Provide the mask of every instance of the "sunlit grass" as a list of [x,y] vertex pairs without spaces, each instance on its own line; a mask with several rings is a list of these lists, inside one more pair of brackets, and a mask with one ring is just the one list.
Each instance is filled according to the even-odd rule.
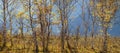
[[[5,46],[4,50],[0,51],[0,53],[34,53],[35,49],[34,41],[33,40],[32,36],[24,36],[24,38],[17,36],[19,37],[12,36],[6,39],[7,40],[6,47]],[[85,44],[84,37],[80,37],[78,41],[78,44],[77,49],[74,50],[73,48],[73,51],[77,51],[79,53],[99,53],[102,49],[103,44],[103,40],[102,38],[104,37],[98,36],[97,36],[93,39],[94,43],[94,49],[91,48],[91,46],[92,38],[90,37],[88,37],[87,42],[86,46],[87,45],[86,49],[84,46]],[[120,41],[119,37],[115,38],[117,37],[109,37],[108,42],[108,52],[111,53],[120,53]],[[56,36],[57,37],[51,36],[48,48],[49,48],[48,50],[52,53],[60,53],[61,49],[61,45],[60,38]],[[72,47],[74,48],[75,43],[75,39],[74,37],[70,37],[69,41],[71,46]],[[38,38],[37,42],[38,40],[39,52],[40,53],[42,53],[42,44],[40,38]],[[67,46],[67,42],[65,40],[65,51],[69,53],[70,53],[70,51]],[[0,47],[4,46],[3,45],[3,43],[1,40],[0,42]],[[1,39],[2,41],[2,38]]]

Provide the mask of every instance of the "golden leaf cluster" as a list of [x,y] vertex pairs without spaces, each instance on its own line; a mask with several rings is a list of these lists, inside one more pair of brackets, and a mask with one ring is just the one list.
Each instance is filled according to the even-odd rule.
[[[91,15],[96,16],[99,18],[100,18],[100,20],[105,22],[106,23],[110,22],[113,17],[113,16],[115,13],[117,9],[117,6],[113,3],[116,1],[112,0],[108,0],[110,1],[104,0],[102,0],[98,1],[95,5],[94,2],[95,1],[91,0],[90,3],[91,7],[95,8],[92,10],[96,12],[91,13],[93,14]],[[93,5],[94,5],[94,6],[93,7]]]

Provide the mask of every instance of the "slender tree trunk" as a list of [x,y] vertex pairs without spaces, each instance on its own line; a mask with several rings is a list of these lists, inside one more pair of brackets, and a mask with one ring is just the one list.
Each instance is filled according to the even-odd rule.
[[[9,31],[10,35],[9,33],[10,37],[12,34],[12,18],[10,13],[8,9],[8,2],[7,4],[7,9],[9,16],[10,28],[10,33]],[[12,46],[11,47],[13,46],[12,39],[13,38],[10,39],[11,43]]]
[[46,27],[48,27],[48,31],[47,38],[46,46],[47,52],[49,48],[47,47],[49,46],[50,34],[51,30],[50,32],[50,20],[51,14],[49,14],[48,22],[48,26]]
[[37,39],[36,32],[37,31],[33,31],[33,35],[35,47],[35,53],[38,53],[39,51],[38,47],[38,43],[36,39]]
[[44,29],[45,29],[42,23],[41,25],[41,32],[42,40],[43,52],[45,53],[46,52],[45,47],[45,40]]
[[74,52],[78,53],[78,49],[77,51],[78,46],[78,42],[80,37],[79,36],[80,31],[78,30],[80,30],[80,26],[78,26],[76,30],[76,36],[75,45],[76,51]]
[[84,47],[87,48],[87,30],[85,30],[85,43]]
[[3,33],[3,41],[4,39],[3,47],[6,47],[6,0],[2,0],[3,2],[3,15],[4,13],[3,22],[4,20],[3,25],[3,30],[4,28]]
[[103,53],[108,53],[107,49],[108,45],[107,46],[108,42],[107,43],[108,39],[107,32],[107,27],[104,27],[103,32],[104,30],[104,37],[103,48]]
[[12,35],[12,19],[11,14],[9,10],[9,4],[8,6],[9,2],[7,0],[6,3],[7,1],[6,7],[7,5],[7,12],[9,16],[10,28],[10,35]]
[[24,29],[24,24],[23,26],[24,23],[22,18],[21,22],[22,20],[21,25],[21,32],[22,38],[24,35],[23,31]]
[[64,31],[64,25],[63,27],[64,24],[62,22],[62,26],[61,35],[61,52],[63,53],[64,51],[64,34],[65,36]]
[[37,40],[36,33],[33,28],[34,28],[33,25],[33,19],[31,13],[31,0],[29,0],[29,13],[30,21],[30,25],[32,30],[33,40],[34,38],[35,49],[35,53],[38,53],[39,49],[38,51],[38,44],[36,38]]
[[92,42],[91,46],[93,47],[90,48],[94,49],[94,27],[95,21],[93,17],[92,29],[91,35],[92,37]]
[[10,17],[10,35],[12,35],[12,17]]

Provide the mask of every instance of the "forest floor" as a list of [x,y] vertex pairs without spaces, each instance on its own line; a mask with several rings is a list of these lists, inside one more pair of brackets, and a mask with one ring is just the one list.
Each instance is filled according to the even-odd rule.
[[[34,42],[32,36],[28,36],[30,35],[22,37],[16,36],[7,36],[6,39],[6,45],[2,50],[1,48],[3,45],[3,41],[2,39],[4,38],[0,38],[1,39],[0,42],[0,49],[1,49],[0,53],[34,53],[35,47]],[[102,51],[103,45],[103,41],[104,41],[103,37],[99,36],[95,36],[94,38],[88,37],[86,42],[84,39],[84,37],[79,37],[78,41],[76,42],[76,38],[72,36],[70,37],[69,38],[69,43],[72,48],[73,48],[77,48],[72,50],[74,51],[77,51],[77,53],[100,53],[101,49]],[[61,44],[60,37],[58,36],[51,36],[49,42],[49,46],[48,46],[50,53],[62,53],[60,52],[61,50]],[[109,37],[108,40],[108,53],[120,53],[120,37]],[[43,53],[42,50],[42,43],[40,38],[37,38],[38,45],[39,51],[39,53]],[[65,41],[65,50],[68,51],[64,53],[70,53],[70,51],[67,46],[67,41]],[[77,43],[77,46],[75,47],[76,43]],[[93,45],[93,49],[92,47]]]

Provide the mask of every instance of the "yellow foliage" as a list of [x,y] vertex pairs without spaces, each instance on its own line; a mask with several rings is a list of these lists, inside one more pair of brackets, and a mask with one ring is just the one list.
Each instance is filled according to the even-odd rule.
[[57,15],[53,12],[51,12],[51,14],[53,17]]
[[38,0],[38,2],[42,3],[42,0]]
[[94,4],[94,2],[92,1],[90,1],[90,5],[93,6]]
[[36,4],[37,5],[42,3],[42,0],[34,0],[34,4]]
[[46,8],[48,8],[48,10],[52,9],[52,7],[54,6],[50,5]]
[[103,33],[103,30],[100,30],[101,33]]
[[26,14],[22,15],[25,17],[23,18],[29,19],[29,16]]
[[98,2],[96,6],[98,7],[102,7],[102,3],[99,2],[99,4]]
[[[110,22],[112,19],[118,7],[119,6],[117,6],[113,3],[117,2],[115,0],[111,0],[107,1],[108,0],[104,1],[106,0],[101,0],[95,3],[96,4],[92,3],[95,1],[91,0],[90,1],[91,6],[93,9],[91,10],[95,12],[92,12],[92,15],[96,17],[98,17],[100,22],[103,22],[103,26],[108,27]],[[95,14],[94,15],[94,13],[95,13]],[[106,23],[106,24],[105,25],[105,23]]]
[[7,42],[6,45],[9,49],[11,46],[11,42]]
[[102,25],[105,27],[106,27],[110,26],[107,24]]
[[111,16],[112,15],[107,14],[109,15],[105,15],[104,22],[109,22],[111,19],[110,20]]
[[19,14],[16,15],[17,18],[21,17],[24,13],[25,12],[21,11],[17,13]]

